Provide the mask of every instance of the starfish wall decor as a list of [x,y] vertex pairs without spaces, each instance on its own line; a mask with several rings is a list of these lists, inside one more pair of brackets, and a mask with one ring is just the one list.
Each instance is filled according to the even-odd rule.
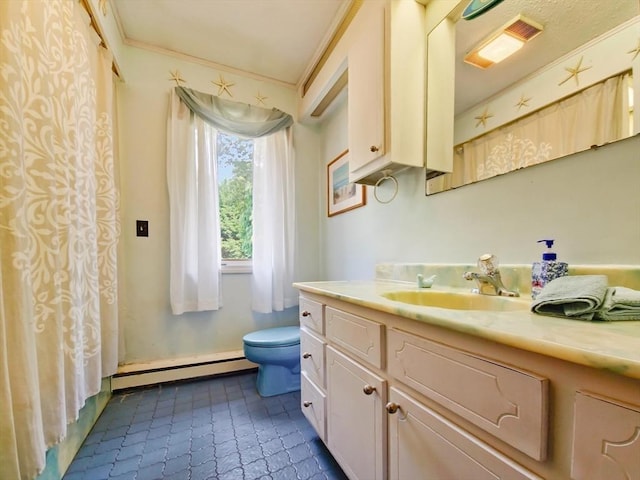
[[265,100],[269,98],[265,96],[260,93],[260,91],[259,90],[257,94],[255,97],[257,101],[258,105],[259,104],[265,105]]
[[176,82],[176,86],[181,86],[181,83],[186,83],[186,82],[181,76],[180,72],[176,68],[176,70],[170,72],[171,77],[169,79],[170,81],[174,81]]
[[222,75],[219,75],[218,81],[211,81],[211,83],[217,86],[218,86],[218,92],[217,96],[221,96],[222,94],[226,92],[230,97],[234,97],[229,88],[235,85],[235,83],[227,82]]

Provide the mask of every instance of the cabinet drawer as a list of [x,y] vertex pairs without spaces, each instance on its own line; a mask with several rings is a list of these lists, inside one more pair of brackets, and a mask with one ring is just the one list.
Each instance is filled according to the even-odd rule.
[[299,298],[299,316],[300,324],[324,336],[324,305],[320,303],[301,297]]
[[374,366],[379,368],[383,368],[383,336],[384,326],[380,324],[352,314],[328,307],[325,312],[326,318],[327,338],[347,351]]
[[399,330],[391,329],[388,334],[388,357],[389,373],[402,382],[538,461],[546,459],[548,419],[548,380],[523,371],[458,350]]
[[311,333],[304,326],[300,330],[301,364],[302,371],[306,373],[310,380],[323,388],[325,387],[325,342]]
[[623,405],[613,400],[582,392],[576,392],[575,403],[571,478],[576,480],[600,478],[605,479],[640,479],[640,406]]
[[503,479],[508,480],[541,478],[510,459],[440,415],[402,392],[392,387],[389,396],[390,404],[398,407],[394,414],[389,414],[389,480],[421,479],[459,479],[488,480]]
[[313,427],[322,440],[326,441],[326,394],[312,382],[308,377],[305,372],[301,372],[301,404],[302,412]]

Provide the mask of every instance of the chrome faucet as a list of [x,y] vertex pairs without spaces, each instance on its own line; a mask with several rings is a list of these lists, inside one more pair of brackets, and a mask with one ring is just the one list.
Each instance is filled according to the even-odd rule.
[[491,254],[485,254],[478,258],[478,266],[481,273],[473,272],[465,272],[462,277],[467,280],[476,280],[477,288],[472,292],[487,295],[491,295],[515,297],[519,296],[518,292],[508,290],[503,284],[498,266],[498,261],[497,257]]

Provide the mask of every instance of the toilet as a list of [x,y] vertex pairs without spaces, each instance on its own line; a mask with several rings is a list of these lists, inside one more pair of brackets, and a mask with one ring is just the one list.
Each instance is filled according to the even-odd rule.
[[273,396],[300,390],[300,326],[289,326],[265,329],[246,334],[243,338],[243,345],[245,357],[249,360],[259,365],[256,385],[259,394],[263,397]]

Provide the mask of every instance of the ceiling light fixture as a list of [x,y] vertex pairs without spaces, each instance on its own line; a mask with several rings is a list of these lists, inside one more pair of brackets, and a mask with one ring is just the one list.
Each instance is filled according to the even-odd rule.
[[541,25],[519,14],[518,16],[493,33],[482,41],[470,52],[465,56],[464,61],[479,68],[485,69],[505,59],[523,47],[525,43],[536,37],[544,29]]

